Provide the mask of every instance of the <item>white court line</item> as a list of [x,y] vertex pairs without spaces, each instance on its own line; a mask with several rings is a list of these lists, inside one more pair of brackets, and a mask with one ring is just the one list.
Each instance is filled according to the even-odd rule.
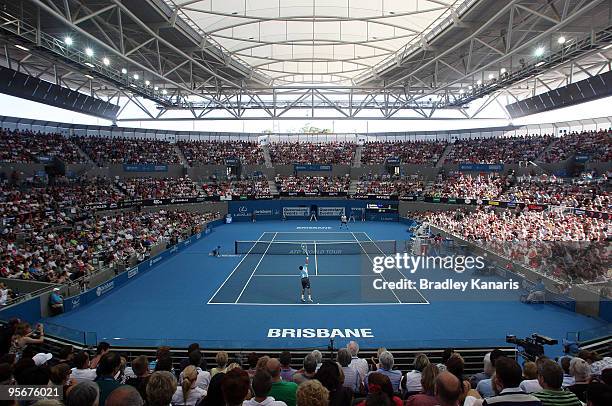
[[[385,255],[385,254],[372,239],[368,234],[364,232],[363,234],[370,240],[373,244],[381,253],[381,254]],[[426,301],[426,304],[430,304],[430,303],[422,294],[419,290],[415,288],[414,290],[416,290],[419,295]],[[395,269],[401,274],[404,279],[408,279],[400,270],[400,269],[396,267]]]
[[[325,274],[323,275],[312,275],[309,277],[359,277],[364,276],[366,275],[354,274]],[[253,276],[256,277],[292,277],[296,278],[297,274],[257,274]],[[378,275],[370,275],[370,276],[374,277]]]
[[314,240],[314,246],[315,264],[315,276],[318,276],[318,266],[317,255],[316,240]]
[[[370,261],[372,264],[373,266],[373,262],[371,258],[365,249],[363,249],[363,246],[362,246],[360,241],[357,238],[353,232],[350,233],[354,236],[353,237],[358,243],[363,251],[368,257]],[[395,290],[391,290],[392,293],[398,301],[399,303],[403,303],[401,301],[394,291]],[[382,273],[380,275],[385,282],[387,282]]]
[[248,306],[302,306],[306,307],[313,306],[378,306],[401,305],[425,305],[429,303],[418,302],[410,303],[406,302],[402,303],[402,302],[396,303],[398,302],[364,303],[244,303],[246,302],[239,303],[227,302],[223,303],[219,302],[213,302],[209,305],[225,305]]
[[239,262],[236,266],[224,281],[214,293],[210,298],[207,303],[207,304],[211,304],[211,301],[221,289],[230,278],[233,274],[238,268],[241,264],[248,256],[251,251],[266,233],[267,232],[263,232],[256,241],[246,254]]
[[269,243],[261,258],[260,258],[249,278],[245,284],[238,297],[235,302],[236,304],[239,301],[242,295],[246,289],[258,268],[260,264],[265,257],[265,256],[273,242],[276,237],[277,233],[275,233],[272,239]]

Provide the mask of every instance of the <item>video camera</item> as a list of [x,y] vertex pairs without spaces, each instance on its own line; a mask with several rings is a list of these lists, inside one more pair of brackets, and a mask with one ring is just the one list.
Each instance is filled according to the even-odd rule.
[[544,356],[544,345],[554,345],[558,344],[558,340],[535,333],[534,332],[531,336],[524,339],[519,339],[514,335],[506,335],[506,343],[514,344],[518,347],[522,347],[522,350],[518,352],[523,358],[529,361],[535,361],[539,357]]

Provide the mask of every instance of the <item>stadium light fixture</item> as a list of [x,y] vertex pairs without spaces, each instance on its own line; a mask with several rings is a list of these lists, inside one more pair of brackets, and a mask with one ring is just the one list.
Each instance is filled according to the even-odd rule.
[[541,46],[537,47],[533,54],[537,57],[540,57],[544,55],[544,51],[545,53],[544,47]]
[[126,68],[122,68],[121,71],[122,74],[127,74],[127,69]]
[[71,37],[67,36],[64,38],[64,42],[67,46],[71,46],[73,43],[73,39]]
[[145,80],[145,85],[148,86],[150,85],[150,81],[149,80]]
[[105,66],[109,66],[110,64],[110,60],[106,57],[103,58],[103,63]]
[[94,54],[94,53],[93,49],[88,47],[88,48],[85,49],[85,53],[88,57],[92,57]]
[[94,79],[93,76],[92,76],[88,74],[83,75],[88,78],[93,80]]
[[163,89],[162,92],[162,94],[166,95],[167,94],[167,90],[165,89]]
[[564,36],[560,36],[557,40],[557,43],[561,45],[565,43],[566,42],[566,38]]
[[134,81],[135,80],[138,80],[139,79],[139,75],[135,73],[133,76]]
[[159,89],[158,85],[157,87],[156,85],[154,88],[155,91],[158,91]]
[[508,71],[504,68],[501,68],[500,70],[500,74],[502,74],[502,75],[506,73]]
[[473,88],[472,84],[471,86],[470,84],[468,87],[468,90],[472,90]]
[[537,63],[536,62],[535,67],[539,67],[545,64],[545,62],[543,61],[541,61]]
[[459,92],[460,95],[463,95],[464,94],[464,90],[462,89],[460,89]]
[[93,64],[89,62],[85,62],[84,64],[89,67],[92,68],[96,67],[93,65],[95,64]]
[[482,80],[479,79],[476,83],[478,86],[482,85]]
[[26,47],[18,44],[15,44],[14,46],[19,49],[23,50],[24,51],[29,51],[29,48]]
[[490,80],[493,80],[495,78],[494,74],[490,73],[488,76],[489,81]]

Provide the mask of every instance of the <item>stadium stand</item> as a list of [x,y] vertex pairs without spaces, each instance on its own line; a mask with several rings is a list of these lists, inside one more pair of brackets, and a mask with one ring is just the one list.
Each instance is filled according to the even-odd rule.
[[355,154],[356,144],[347,142],[305,143],[297,142],[280,142],[270,144],[270,155],[273,162],[277,164],[336,164],[351,165],[354,154]]
[[180,141],[176,143],[191,166],[195,164],[200,165],[224,165],[227,158],[239,158],[243,164],[252,165],[261,165],[264,161],[263,153],[258,143],[251,141]]
[[86,159],[79,152],[75,145],[61,134],[53,134],[28,131],[4,129],[0,131],[0,162],[18,162],[27,163],[46,162],[47,158],[57,157],[66,163],[72,164],[86,162]]
[[76,137],[72,139],[90,158],[100,166],[103,166],[110,163],[169,164],[176,164],[180,162],[178,156],[173,148],[173,144],[167,141],[143,139],[126,138],[88,137]]
[[362,162],[367,165],[378,164],[384,164],[387,158],[399,158],[401,162],[406,164],[435,165],[440,158],[444,150],[448,144],[443,141],[414,141],[392,142],[372,141],[365,144],[362,154]]

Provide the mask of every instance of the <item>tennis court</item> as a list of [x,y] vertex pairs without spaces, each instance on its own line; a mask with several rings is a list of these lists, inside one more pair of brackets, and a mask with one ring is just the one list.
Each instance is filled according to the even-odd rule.
[[309,253],[309,273],[312,287],[313,301],[310,305],[350,305],[385,304],[392,305],[429,304],[428,300],[416,289],[396,291],[387,289],[374,290],[373,279],[378,278],[388,282],[397,282],[411,277],[398,269],[390,269],[378,274],[372,271],[373,257],[403,252],[406,248],[399,240],[375,241],[365,232],[284,232],[263,232],[256,241],[235,241],[235,253],[244,255],[239,263],[213,295],[207,304],[268,305],[302,305],[300,298],[300,280],[298,267],[304,264],[305,257],[304,250]]

